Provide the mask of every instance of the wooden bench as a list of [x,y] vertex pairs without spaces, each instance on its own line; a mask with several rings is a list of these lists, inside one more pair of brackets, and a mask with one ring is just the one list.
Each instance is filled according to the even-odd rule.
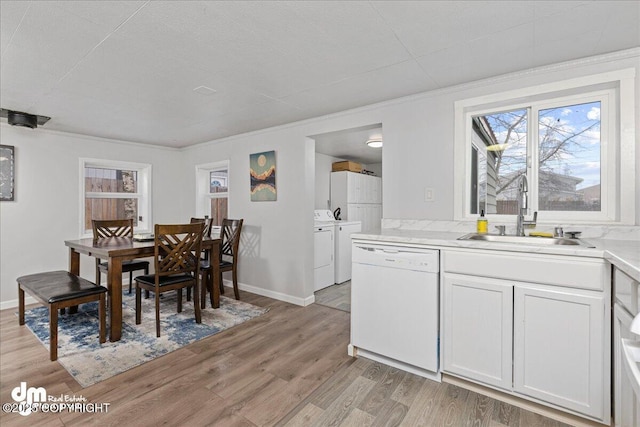
[[88,302],[99,301],[99,335],[100,343],[104,343],[106,339],[105,297],[107,289],[80,277],[65,271],[52,271],[23,276],[18,278],[19,310],[19,325],[25,325],[25,291],[41,303],[49,307],[50,333],[50,361],[57,361],[57,354],[58,310]]

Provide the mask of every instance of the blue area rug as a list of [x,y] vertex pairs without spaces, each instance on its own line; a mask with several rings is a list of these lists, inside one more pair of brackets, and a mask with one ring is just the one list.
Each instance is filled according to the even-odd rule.
[[[63,365],[79,384],[86,387],[106,379],[198,340],[218,333],[265,313],[268,309],[221,296],[219,309],[211,309],[207,299],[207,309],[202,310],[202,324],[196,324],[192,302],[187,302],[183,294],[183,313],[177,313],[176,293],[172,292],[165,293],[161,300],[161,337],[157,339],[155,331],[155,305],[153,297],[142,300],[142,324],[135,325],[135,293],[129,294],[125,292],[123,296],[123,324],[121,341],[113,343],[108,341],[100,346],[98,335],[98,302],[82,304],[75,315],[59,315],[58,336],[58,362]],[[43,306],[25,311],[25,323],[48,350],[49,346],[49,332],[48,309]]]

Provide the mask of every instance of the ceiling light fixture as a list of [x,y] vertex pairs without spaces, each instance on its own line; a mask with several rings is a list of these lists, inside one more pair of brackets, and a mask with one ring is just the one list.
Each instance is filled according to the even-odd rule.
[[383,142],[381,138],[372,138],[366,141],[367,146],[371,147],[372,148],[380,148],[383,146]]
[[0,109],[0,117],[7,118],[8,123],[13,126],[25,127],[33,129],[43,125],[51,118],[49,117],[36,115],[23,112],[16,111],[4,109]]

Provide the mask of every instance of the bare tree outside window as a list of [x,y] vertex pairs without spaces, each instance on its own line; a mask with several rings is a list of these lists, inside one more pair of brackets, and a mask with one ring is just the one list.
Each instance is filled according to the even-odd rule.
[[601,168],[600,101],[585,104],[566,106],[539,111],[539,140],[538,144],[539,168],[539,210],[544,211],[601,211],[601,196],[600,192],[601,178],[600,174]]
[[[542,211],[601,211],[600,176],[601,164],[600,101],[538,110],[538,140],[534,142],[537,155],[538,197],[538,209]],[[474,134],[484,141],[487,154],[487,182],[495,176],[495,190],[487,186],[487,200],[491,197],[490,191],[495,191],[496,207],[487,206],[487,213],[516,214],[517,178],[527,171],[528,122],[529,109],[520,109],[474,117]]]
[[522,109],[488,115],[478,116],[475,120],[478,124],[476,133],[481,132],[487,153],[486,181],[494,185],[487,185],[487,199],[495,199],[494,205],[487,205],[486,212],[490,214],[515,214],[517,202],[515,193],[509,190],[514,184],[518,176],[526,172],[527,140],[528,125],[526,109]]

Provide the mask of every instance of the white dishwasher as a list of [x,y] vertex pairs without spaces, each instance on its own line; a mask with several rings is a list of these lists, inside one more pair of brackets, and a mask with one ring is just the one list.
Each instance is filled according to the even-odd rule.
[[439,250],[377,244],[354,240],[352,249],[351,338],[349,354],[375,360],[431,379],[440,380],[439,359]]

